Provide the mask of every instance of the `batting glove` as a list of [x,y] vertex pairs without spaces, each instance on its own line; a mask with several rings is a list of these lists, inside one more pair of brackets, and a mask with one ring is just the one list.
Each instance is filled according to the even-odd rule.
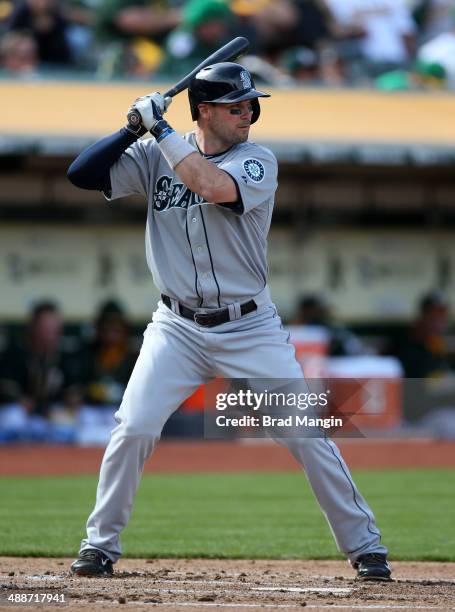
[[165,137],[174,132],[173,128],[163,119],[161,112],[153,100],[152,101],[154,120],[149,130],[152,135],[154,136],[158,143],[162,141]]
[[156,122],[162,119],[162,113],[166,112],[172,101],[172,97],[164,97],[160,92],[155,92],[151,94],[137,98],[128,111],[127,117],[128,121],[126,128],[137,136],[141,136],[151,129]]

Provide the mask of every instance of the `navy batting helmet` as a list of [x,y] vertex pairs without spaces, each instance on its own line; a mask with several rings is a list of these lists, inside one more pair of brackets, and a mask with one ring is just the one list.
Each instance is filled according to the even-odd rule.
[[201,69],[192,80],[188,88],[189,101],[193,120],[198,119],[198,103],[225,103],[227,104],[247,100],[252,100],[253,111],[251,123],[256,122],[260,114],[259,97],[269,97],[269,94],[256,90],[251,74],[245,68],[238,64],[230,62],[222,62]]

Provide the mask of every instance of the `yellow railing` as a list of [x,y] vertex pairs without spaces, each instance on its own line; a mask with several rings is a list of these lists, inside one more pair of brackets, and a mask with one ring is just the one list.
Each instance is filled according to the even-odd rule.
[[[271,90],[264,86],[264,90],[271,91],[272,97],[261,102],[262,116],[251,132],[251,138],[256,140],[363,142],[451,145],[455,144],[455,96],[447,93],[397,93],[389,94],[363,90]],[[157,89],[166,90],[166,84],[134,83],[35,82],[0,81],[0,96],[2,108],[0,115],[0,134],[77,136],[106,134],[123,124],[127,108],[136,97]],[[191,130],[192,126],[186,93],[181,93],[175,100],[169,111],[168,119],[176,129],[182,132]]]

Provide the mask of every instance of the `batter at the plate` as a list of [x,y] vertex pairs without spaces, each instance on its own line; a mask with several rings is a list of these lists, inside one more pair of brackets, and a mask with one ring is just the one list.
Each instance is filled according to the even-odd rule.
[[[145,333],[141,351],[123,398],[101,468],[95,507],[87,522],[87,533],[71,571],[79,575],[109,575],[121,554],[120,535],[129,518],[145,460],[151,453],[168,418],[199,386],[217,375],[228,378],[300,379],[304,376],[271,298],[267,284],[266,247],[277,185],[277,161],[271,151],[248,140],[250,126],[260,118],[259,98],[269,96],[257,90],[248,71],[236,63],[218,63],[200,71],[189,85],[189,99],[195,130],[183,138],[161,117],[171,101],[156,93],[137,99],[128,113],[129,123],[120,131],[97,142],[79,155],[68,171],[69,178],[78,187],[103,191],[109,201],[133,194],[143,195],[148,204],[146,235],[147,262],[162,298]],[[328,520],[338,547],[348,558],[361,579],[390,580],[390,570],[373,513],[357,489],[335,444],[324,436],[281,440],[303,467],[319,503]],[[139,139],[149,130],[154,138]]]

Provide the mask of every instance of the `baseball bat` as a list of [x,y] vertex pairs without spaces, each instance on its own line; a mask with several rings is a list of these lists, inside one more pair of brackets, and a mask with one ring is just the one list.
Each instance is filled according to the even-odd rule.
[[[173,97],[185,90],[189,85],[190,82],[200,70],[210,65],[221,62],[234,60],[249,49],[250,44],[247,38],[243,37],[236,37],[208,57],[180,80],[170,89],[163,94],[164,98],[169,97]],[[140,114],[133,109],[128,114],[128,118],[134,125],[138,125],[142,120]]]
[[248,50],[250,45],[249,41],[244,37],[236,37],[236,38],[227,43],[208,57],[170,89],[164,93],[164,97],[173,97],[183,91],[188,87],[190,82],[199,71],[208,66],[217,63],[235,59]]

